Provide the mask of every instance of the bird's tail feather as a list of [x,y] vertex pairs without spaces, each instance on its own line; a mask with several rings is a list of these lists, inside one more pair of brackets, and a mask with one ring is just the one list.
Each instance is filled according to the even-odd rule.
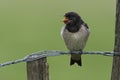
[[82,62],[81,57],[79,60],[75,60],[71,58],[70,63],[70,65],[74,65],[72,64],[76,63],[80,66],[82,66]]

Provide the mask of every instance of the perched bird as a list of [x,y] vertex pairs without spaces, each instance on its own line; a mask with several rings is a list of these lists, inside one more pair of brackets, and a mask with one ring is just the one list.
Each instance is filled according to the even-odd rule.
[[[89,27],[87,25],[81,18],[77,13],[73,12],[67,12],[69,13],[65,13],[63,21],[65,24],[66,25],[62,28],[61,33],[62,36],[65,43],[65,44],[71,53],[71,58],[70,65],[74,65],[72,64],[76,63],[80,66],[82,66],[81,58],[81,54],[85,46],[89,36],[90,32]],[[74,54],[74,51],[78,51],[81,53],[79,54]]]

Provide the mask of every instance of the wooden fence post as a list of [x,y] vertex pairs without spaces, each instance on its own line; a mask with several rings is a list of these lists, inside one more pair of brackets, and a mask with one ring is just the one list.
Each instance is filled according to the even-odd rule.
[[[115,35],[115,42],[114,51],[116,52],[120,52],[120,0],[116,0],[116,22]],[[113,65],[112,69],[111,80],[120,80],[120,56],[114,56],[113,59]]]
[[27,62],[27,80],[49,80],[48,66],[46,58],[42,58],[34,61]]

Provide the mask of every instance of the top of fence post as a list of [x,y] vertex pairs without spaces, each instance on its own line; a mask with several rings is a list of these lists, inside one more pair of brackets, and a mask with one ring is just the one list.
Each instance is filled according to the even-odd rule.
[[49,70],[48,72],[48,66],[46,58],[44,57],[45,58],[41,58],[34,61],[30,61],[30,63],[28,60],[27,65],[27,80],[49,80],[49,72],[48,74]]

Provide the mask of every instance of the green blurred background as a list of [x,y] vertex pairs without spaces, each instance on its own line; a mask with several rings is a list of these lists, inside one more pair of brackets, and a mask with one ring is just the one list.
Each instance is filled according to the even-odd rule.
[[[86,21],[90,27],[91,31],[91,34],[89,38],[88,42],[86,46],[85,51],[113,51],[114,45],[114,37],[115,15],[115,0],[72,0],[74,1],[68,0],[0,0],[0,63],[21,58],[29,54],[37,51],[48,50],[59,50],[68,51],[65,46],[60,34],[61,28],[64,24],[61,21],[65,12],[74,11],[80,14],[84,21]],[[78,65],[70,66],[69,65],[69,60],[70,56],[66,56],[50,57],[48,59],[50,76],[50,80],[110,80],[112,65],[112,57],[96,55],[84,55],[82,56],[83,62],[83,66],[81,67],[76,66]],[[0,69],[0,80],[25,80],[27,79],[26,74],[26,63],[21,63],[19,64],[13,65],[1,68]]]

